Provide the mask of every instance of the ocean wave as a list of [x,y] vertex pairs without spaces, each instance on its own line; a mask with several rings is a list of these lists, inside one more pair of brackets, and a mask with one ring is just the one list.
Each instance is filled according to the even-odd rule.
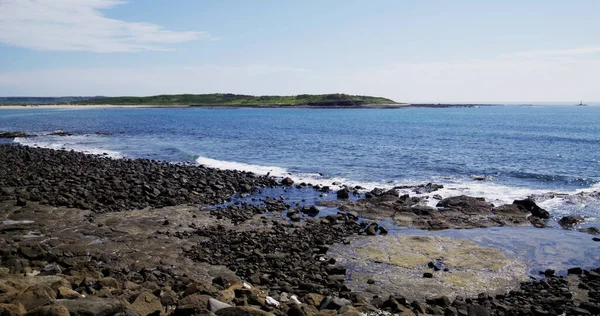
[[263,175],[269,174],[269,175],[277,177],[282,177],[288,175],[289,173],[287,169],[279,167],[258,165],[232,161],[218,160],[200,156],[195,161],[200,165],[205,165],[203,166],[219,169],[225,169],[252,172],[256,174]]
[[124,158],[124,156],[121,152],[98,147],[97,146],[82,144],[81,139],[82,136],[41,136],[43,137],[27,138],[15,138],[14,142],[25,146],[46,148],[58,150],[62,149],[75,151],[93,155],[99,155],[117,159],[120,158]]

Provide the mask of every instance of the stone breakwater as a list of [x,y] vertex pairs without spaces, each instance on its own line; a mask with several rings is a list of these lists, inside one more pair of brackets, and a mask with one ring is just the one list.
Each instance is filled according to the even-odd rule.
[[[236,192],[253,192],[277,184],[273,179],[240,172],[214,170],[196,166],[183,166],[144,160],[116,160],[70,152],[7,145],[0,147],[0,185],[2,192],[0,203],[0,315],[291,315],[295,316],[381,314],[385,311],[405,315],[600,315],[600,270],[571,269],[568,276],[557,276],[549,269],[541,279],[517,284],[513,290],[498,294],[484,292],[470,297],[435,295],[413,299],[405,293],[391,293],[367,297],[351,288],[347,269],[331,250],[336,245],[352,246],[355,241],[385,237],[386,229],[374,223],[359,221],[357,214],[363,210],[345,210],[320,218],[310,218],[319,211],[312,206],[294,209],[282,199],[266,199],[257,194],[264,206],[242,203],[205,209],[207,205],[220,204]],[[376,253],[375,260],[398,264],[404,262],[404,253],[394,253],[394,258]],[[456,208],[461,203],[448,201],[440,209]],[[369,209],[374,211],[379,192],[374,192]],[[377,286],[380,278],[374,277],[363,282]],[[77,201],[90,204],[88,209],[77,207]],[[470,211],[465,208],[459,212],[466,217]],[[405,198],[394,204],[403,205]],[[165,187],[175,191],[174,197]],[[343,200],[348,194],[338,194]],[[115,203],[105,203],[111,197]]]

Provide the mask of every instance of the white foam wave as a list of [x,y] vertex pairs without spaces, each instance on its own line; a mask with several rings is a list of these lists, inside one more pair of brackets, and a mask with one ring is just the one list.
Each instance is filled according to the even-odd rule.
[[121,152],[87,145],[80,143],[80,136],[55,136],[53,137],[20,138],[15,138],[14,141],[22,145],[33,147],[38,147],[59,150],[63,149],[68,150],[72,150],[87,154],[104,156],[114,158],[116,159],[125,157]]
[[205,165],[203,166],[219,169],[237,170],[242,171],[252,172],[256,174],[263,175],[269,174],[276,177],[283,177],[289,174],[287,169],[279,167],[271,166],[266,166],[250,164],[239,162],[219,160],[213,159],[206,157],[200,157],[196,158],[196,162],[200,165]]

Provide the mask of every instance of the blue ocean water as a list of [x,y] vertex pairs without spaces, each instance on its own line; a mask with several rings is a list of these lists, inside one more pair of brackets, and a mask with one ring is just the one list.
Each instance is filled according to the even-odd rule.
[[[572,193],[600,188],[600,107],[548,106],[492,106],[494,107],[429,109],[425,108],[385,109],[238,109],[165,108],[41,109],[0,110],[0,130],[23,131],[43,135],[39,137],[16,139],[19,143],[55,148],[64,148],[96,153],[106,153],[115,157],[148,158],[178,162],[185,161],[201,163],[212,167],[241,169],[281,176],[290,174],[299,180],[324,183],[339,182],[371,188],[432,182],[446,184],[447,194],[463,193],[487,197],[500,203],[532,194],[554,191]],[[50,136],[46,134],[59,130],[71,132],[73,136]],[[472,175],[486,176],[489,181],[474,181]],[[589,203],[577,208],[589,207]]]

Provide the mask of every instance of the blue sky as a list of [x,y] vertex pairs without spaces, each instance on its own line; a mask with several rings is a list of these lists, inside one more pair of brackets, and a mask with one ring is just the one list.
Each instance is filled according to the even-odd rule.
[[224,92],[260,95],[270,94],[339,93],[375,95],[407,102],[545,102],[600,101],[600,92],[596,83],[600,74],[600,1],[494,1],[306,0],[302,1],[248,0],[143,0],[0,0],[0,96],[123,95],[151,95],[169,93],[203,93]]

